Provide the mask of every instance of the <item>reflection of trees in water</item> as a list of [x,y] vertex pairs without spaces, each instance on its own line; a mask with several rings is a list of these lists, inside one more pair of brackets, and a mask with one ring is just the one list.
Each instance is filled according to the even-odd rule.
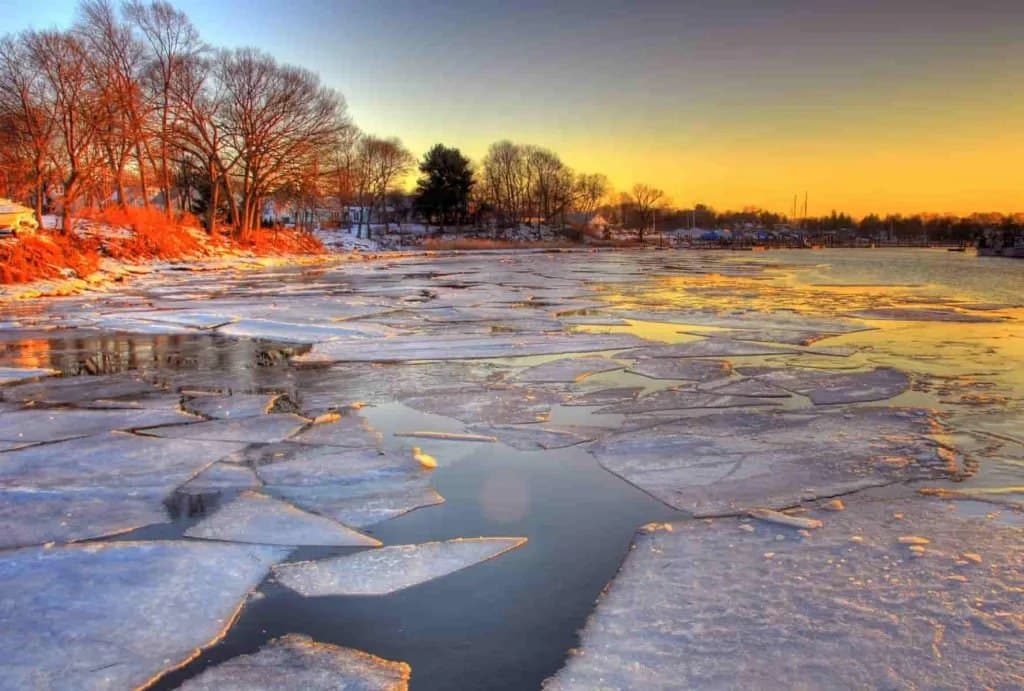
[[150,335],[113,332],[78,337],[23,340],[7,346],[4,359],[17,366],[28,367],[51,367],[66,375],[93,375],[156,371],[234,371],[282,364],[298,349],[266,342],[226,339],[214,335],[172,334]]

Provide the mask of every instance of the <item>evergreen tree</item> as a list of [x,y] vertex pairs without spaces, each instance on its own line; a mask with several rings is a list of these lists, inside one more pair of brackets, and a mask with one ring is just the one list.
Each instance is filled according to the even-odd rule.
[[467,215],[469,195],[474,184],[473,173],[470,160],[456,148],[438,144],[425,154],[419,167],[421,176],[417,184],[415,208],[429,222],[433,221],[443,228],[447,224],[461,223]]

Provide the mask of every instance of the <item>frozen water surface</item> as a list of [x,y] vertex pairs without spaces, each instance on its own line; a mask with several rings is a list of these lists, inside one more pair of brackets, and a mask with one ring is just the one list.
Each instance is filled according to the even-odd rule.
[[230,502],[222,506],[211,516],[185,531],[186,536],[211,540],[280,545],[377,546],[380,542],[329,519],[302,511],[286,503],[255,492],[245,492]]
[[522,370],[514,377],[518,381],[533,383],[570,383],[581,380],[592,374],[622,369],[623,365],[617,361],[606,358],[594,357],[583,357],[581,358],[564,358],[545,363]]
[[355,691],[403,691],[407,689],[411,671],[408,664],[383,659],[358,650],[317,642],[305,636],[291,634],[270,642],[257,653],[236,657],[187,681],[181,688],[190,691],[268,691],[288,688],[301,689],[305,691],[335,691],[339,689]]
[[845,412],[731,412],[691,417],[606,437],[589,448],[603,466],[673,507],[700,515],[725,514],[761,506],[782,508],[810,498],[824,497],[915,478],[952,477],[959,471],[954,453],[929,436],[938,430],[935,419],[926,411],[877,408],[855,408]]
[[1,688],[122,689],[140,687],[167,670],[188,661],[201,649],[221,637],[233,620],[248,591],[261,581],[272,564],[287,554],[280,548],[169,541],[165,542],[131,542],[17,550],[0,554],[0,632]]
[[[198,532],[221,539],[297,543],[295,572],[326,593],[389,590],[381,597],[308,597],[272,581],[263,585],[221,642],[156,685],[165,691],[206,670],[217,686],[226,677],[311,685],[340,646],[412,665],[417,688],[534,688],[561,667],[602,588],[611,587],[565,674],[557,682],[583,687],[828,686],[1017,687],[1007,672],[1021,658],[1017,553],[1024,479],[1022,274],[1010,266],[947,252],[830,250],[826,252],[721,253],[707,252],[468,253],[229,272],[153,271],[107,293],[0,305],[0,368],[60,371],[63,376],[0,385],[0,429],[0,467],[0,562],[30,551],[43,578],[22,570],[11,582],[51,579],[67,589],[58,597],[34,599],[4,582],[4,604],[62,614],[9,635],[30,642],[52,631],[53,649],[10,644],[0,652],[0,686],[96,686],[75,675],[20,678],[25,669],[48,675],[80,658],[117,688],[139,685],[221,634],[232,614],[263,570],[237,588],[216,578],[266,549],[184,536]],[[101,538],[166,540],[120,561],[118,577],[79,578],[44,556],[68,551],[11,548]],[[166,597],[119,586],[162,576],[166,553],[175,550],[175,584],[154,592],[188,590],[188,623],[162,615]],[[524,535],[530,545],[489,564],[433,578],[509,545],[438,542],[460,535]],[[386,546],[355,554],[331,543],[339,526],[369,531]],[[637,525],[668,519],[675,530],[642,536],[618,579],[616,571]],[[418,430],[499,438],[488,444],[395,436]],[[748,511],[778,509],[793,527],[746,519]],[[411,455],[414,443],[439,459],[437,470],[423,470]],[[634,566],[650,540],[648,574],[633,587]],[[83,652],[110,640],[115,658]],[[618,623],[604,645],[596,631],[613,617]],[[298,630],[319,641],[272,641]],[[122,634],[155,646],[116,645]],[[681,520],[688,513],[734,518]]]
[[623,568],[582,632],[582,646],[544,687],[548,689],[641,688],[1016,688],[1024,672],[1024,563],[1020,548],[1024,530],[957,515],[939,502],[857,500],[841,512],[811,511],[825,526],[804,537],[787,528],[749,524],[736,519],[676,523],[638,535]]
[[0,367],[0,385],[6,385],[51,376],[57,373],[55,370],[48,369],[30,368]]
[[275,578],[284,585],[308,597],[336,595],[383,595],[436,579],[496,557],[527,543],[525,538],[502,537],[498,538],[460,538],[452,540],[413,545],[397,545],[324,560],[280,565],[274,569]]

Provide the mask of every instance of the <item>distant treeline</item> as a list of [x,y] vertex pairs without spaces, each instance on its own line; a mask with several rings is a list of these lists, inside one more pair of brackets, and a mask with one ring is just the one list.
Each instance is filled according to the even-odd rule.
[[784,226],[815,232],[888,234],[893,238],[928,236],[936,240],[969,240],[986,228],[1020,229],[1022,218],[977,213],[965,218],[930,216],[869,216],[856,222],[844,213],[798,220],[758,209],[720,212],[703,205],[676,208],[663,190],[637,183],[627,192],[613,191],[605,174],[575,172],[550,149],[503,140],[494,144],[476,165],[457,149],[438,144],[422,157],[415,194],[403,189],[417,161],[398,138],[366,135],[350,120],[344,98],[307,69],[281,63],[255,48],[220,50],[203,42],[187,15],[162,0],[130,0],[116,7],[111,0],[82,0],[74,23],[68,30],[26,31],[0,39],[0,193],[35,206],[36,214],[62,213],[64,233],[72,229],[72,216],[86,208],[141,206],[161,209],[170,219],[185,211],[200,216],[211,233],[221,222],[241,237],[283,208],[292,219],[314,223],[326,215],[361,227],[414,217],[436,226],[540,226],[575,229],[622,227],[643,231],[748,226],[775,229]]

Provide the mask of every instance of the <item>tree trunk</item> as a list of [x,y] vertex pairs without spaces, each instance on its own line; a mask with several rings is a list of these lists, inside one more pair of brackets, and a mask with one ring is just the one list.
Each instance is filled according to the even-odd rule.
[[145,162],[141,148],[141,145],[137,143],[135,147],[135,153],[139,168],[139,178],[144,208],[148,210],[149,208],[149,200]]

